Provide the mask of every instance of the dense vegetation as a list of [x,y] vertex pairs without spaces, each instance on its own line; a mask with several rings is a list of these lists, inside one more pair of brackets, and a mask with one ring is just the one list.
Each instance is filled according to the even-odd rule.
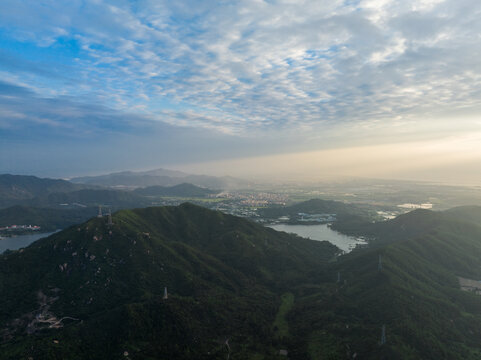
[[[310,241],[262,227],[249,221],[188,204],[177,207],[150,208],[120,211],[113,216],[114,225],[110,228],[104,219],[95,218],[82,225],[73,227],[33,244],[25,250],[8,253],[0,258],[0,326],[4,341],[0,348],[0,358],[13,359],[31,356],[35,358],[119,358],[125,350],[134,358],[226,358],[228,348],[224,343],[228,338],[233,359],[275,356],[281,343],[273,326],[281,301],[281,295],[310,272],[323,268],[339,249],[328,243]],[[68,315],[63,330],[47,329],[35,320],[38,316],[59,319]],[[168,288],[170,298],[163,300],[164,286]],[[42,293],[47,299],[41,308]]]
[[[163,207],[121,211],[113,215],[114,225],[108,226],[105,219],[96,218],[37,242],[26,249],[8,253],[0,257],[0,334],[3,339],[0,349],[0,359],[35,358],[55,358],[210,359],[279,359],[279,349],[287,349],[290,359],[479,359],[481,355],[481,297],[473,292],[460,290],[459,278],[481,280],[481,207],[463,207],[444,212],[417,210],[386,222],[365,224],[359,231],[372,238],[372,246],[336,258],[338,249],[327,243],[307,240],[259,226],[249,221],[188,204],[177,207]],[[49,330],[41,321],[46,318],[62,319],[63,328]],[[168,299],[163,300],[164,286],[169,290]],[[381,342],[383,327],[385,343]]]
[[[303,337],[310,339],[307,343],[295,339],[300,356],[313,358],[344,358],[346,353],[364,358],[411,359],[480,359],[481,347],[478,340],[481,333],[481,298],[473,293],[461,291],[457,276],[481,280],[481,227],[467,222],[450,219],[445,214],[428,211],[416,211],[383,225],[398,225],[404,234],[413,234],[408,238],[391,240],[387,245],[357,251],[342,257],[330,269],[330,274],[319,274],[320,285],[299,297],[290,319]],[[386,325],[386,344],[380,345],[382,325]],[[337,272],[342,280],[338,283],[321,282],[326,278],[337,279]],[[419,222],[423,219],[431,221],[424,227],[420,227]]]
[[15,224],[19,225],[35,225],[40,226],[42,232],[54,231],[56,230],[65,228],[71,225],[81,223],[98,214],[98,208],[93,207],[70,209],[34,208],[36,207],[20,206],[13,206],[5,209],[0,209],[0,227],[7,226]]

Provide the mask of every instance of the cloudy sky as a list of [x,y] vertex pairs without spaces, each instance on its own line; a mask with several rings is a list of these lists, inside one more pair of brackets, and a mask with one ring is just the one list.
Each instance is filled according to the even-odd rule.
[[481,183],[481,2],[477,0],[283,0],[206,1],[2,0],[0,4],[0,172],[25,173],[47,176],[64,176],[165,167],[205,173],[257,176],[319,177],[326,174]]

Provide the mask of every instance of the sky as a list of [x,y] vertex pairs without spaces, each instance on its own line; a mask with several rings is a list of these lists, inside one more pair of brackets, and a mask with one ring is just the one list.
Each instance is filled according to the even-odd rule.
[[481,2],[477,0],[315,0],[173,1],[151,0],[128,1],[80,0],[63,1],[23,0],[0,1],[0,172],[56,177],[65,177],[125,170],[143,170],[161,167],[200,173],[268,178],[317,179],[326,176],[354,176],[481,184]]

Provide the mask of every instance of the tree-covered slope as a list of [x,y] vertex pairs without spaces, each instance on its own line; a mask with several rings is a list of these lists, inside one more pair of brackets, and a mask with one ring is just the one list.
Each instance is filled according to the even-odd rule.
[[66,209],[38,208],[18,205],[3,209],[0,209],[0,226],[19,225],[36,225],[41,227],[41,231],[53,231],[86,221],[88,219],[98,214],[98,208],[92,207],[86,208]]
[[[120,211],[113,215],[113,225],[109,226],[106,219],[95,218],[32,244],[26,249],[8,253],[0,257],[0,359],[34,358],[39,359],[99,359],[120,358],[143,359],[279,359],[279,349],[288,349],[290,359],[479,359],[481,355],[481,295],[461,290],[460,279],[481,280],[481,227],[475,223],[476,215],[467,220],[467,209],[448,212],[415,211],[384,223],[377,229],[378,245],[335,258],[337,249],[328,243],[312,241],[277,232],[246,220],[188,204],[175,207],[162,207]],[[163,299],[165,286],[169,293],[168,299]]]
[[[259,355],[275,358],[277,344],[272,325],[280,304],[280,294],[311,272],[323,268],[339,249],[328,243],[311,241],[275,231],[242,219],[188,204],[180,206],[126,210],[114,214],[112,227],[108,225],[105,218],[95,218],[81,225],[72,227],[35,243],[23,250],[9,253],[0,257],[0,335],[3,339],[0,349],[0,358],[15,359],[31,356],[35,358],[120,358],[126,350],[131,358],[225,358],[229,350],[233,359],[244,359]],[[163,300],[165,286],[169,293],[168,299]],[[231,350],[224,343],[228,338]]]
[[462,221],[466,222],[470,222],[476,224],[481,225],[481,206],[460,206],[444,211],[445,214],[452,218],[455,218]]
[[[343,257],[326,272],[318,275],[316,286],[300,288],[295,306],[289,318],[299,337],[292,344],[298,358],[325,359],[349,358],[378,359],[479,359],[481,355],[481,299],[479,295],[461,290],[458,277],[481,281],[481,227],[448,218],[445,214],[435,213],[427,214],[417,211],[409,216],[425,216],[426,227],[420,227],[419,221],[409,221],[404,217],[391,224],[404,226],[402,233],[414,235],[391,242],[385,241],[383,246],[357,251]],[[383,324],[385,328],[385,344],[381,344]],[[440,221],[426,221],[436,218]]]

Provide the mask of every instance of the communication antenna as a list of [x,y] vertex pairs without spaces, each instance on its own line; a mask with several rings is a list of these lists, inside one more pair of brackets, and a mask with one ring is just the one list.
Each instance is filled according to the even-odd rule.
[[163,299],[166,300],[168,299],[168,295],[167,286],[166,288],[165,286],[164,291]]
[[98,216],[98,218],[102,218],[103,216],[102,212],[102,208],[100,204],[99,206],[99,210],[97,218]]

